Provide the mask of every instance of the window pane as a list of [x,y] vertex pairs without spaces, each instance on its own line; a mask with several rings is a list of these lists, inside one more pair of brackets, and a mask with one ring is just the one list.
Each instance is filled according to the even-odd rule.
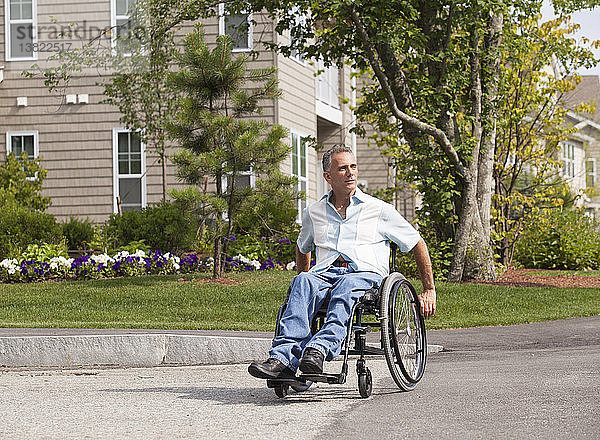
[[240,15],[228,15],[224,17],[225,25],[225,33],[230,36],[233,42],[233,47],[236,49],[249,49],[248,40],[249,25],[248,20],[248,14],[242,14]]
[[18,158],[22,154],[23,148],[22,141],[22,137],[20,136],[14,136],[12,137],[11,146],[11,150]]
[[10,5],[10,20],[17,20],[32,19],[32,0],[11,0]]
[[294,134],[293,133],[291,137],[292,157],[292,175],[298,176],[298,136]]
[[30,23],[23,23],[19,24],[10,24],[10,37],[11,57],[20,58],[29,58],[33,57],[33,25]]
[[306,177],[306,143],[304,140],[300,140],[300,176],[305,177]]
[[141,206],[141,179],[137,178],[123,178],[119,180],[119,194],[122,204],[131,205],[137,205]]
[[23,136],[23,147],[24,149],[27,153],[30,158],[31,158],[35,157],[34,142],[34,136],[32,135],[26,135],[28,136]]
[[127,160],[119,160],[119,174],[123,174],[125,175],[130,174],[129,169],[129,161]]
[[126,0],[116,0],[116,15],[127,15],[128,11],[128,1]]
[[116,24],[116,35],[118,40],[122,40],[126,39],[130,37],[130,35],[132,24],[130,19],[117,19]]
[[121,153],[128,153],[129,151],[129,133],[118,133],[118,152]]
[[250,178],[251,180],[251,175],[237,175],[235,181],[235,187],[238,188],[245,188],[250,187],[251,183]]
[[130,151],[133,152],[140,153],[141,151],[141,141],[139,137],[135,135],[130,135]]
[[130,173],[133,174],[141,174],[141,159],[139,155],[132,155],[130,163]]

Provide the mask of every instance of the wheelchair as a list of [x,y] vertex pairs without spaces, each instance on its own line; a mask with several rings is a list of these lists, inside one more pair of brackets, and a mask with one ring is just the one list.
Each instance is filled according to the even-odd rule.
[[[427,354],[426,331],[417,293],[411,283],[401,274],[395,271],[396,244],[391,243],[390,274],[382,281],[381,285],[364,291],[364,295],[357,300],[352,309],[346,336],[342,346],[343,360],[340,374],[301,374],[292,379],[267,379],[267,386],[274,389],[276,395],[280,398],[286,397],[290,388],[297,392],[304,392],[315,382],[323,382],[331,384],[344,384],[347,378],[349,356],[358,356],[356,367],[360,397],[367,398],[372,394],[372,375],[366,364],[366,356],[384,356],[393,379],[398,387],[403,391],[412,391],[424,374]],[[327,316],[328,302],[327,298],[317,312],[311,326],[313,336],[323,325]],[[374,327],[380,331],[379,345],[367,341],[367,335]],[[279,335],[279,323],[287,304],[290,290],[277,315],[275,336]],[[367,319],[370,315],[375,319]]]

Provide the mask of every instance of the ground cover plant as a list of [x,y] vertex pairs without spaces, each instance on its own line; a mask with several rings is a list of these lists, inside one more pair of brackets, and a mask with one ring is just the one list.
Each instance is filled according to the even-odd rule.
[[[285,296],[294,271],[231,272],[220,282],[211,281],[208,273],[196,273],[80,281],[21,284],[0,284],[0,327],[125,328],[206,329],[273,331],[276,313]],[[538,287],[518,287],[476,283],[455,284],[437,282],[438,310],[434,318],[426,321],[427,329],[494,325],[506,325],[600,314],[600,288]],[[415,280],[416,289],[421,285]]]

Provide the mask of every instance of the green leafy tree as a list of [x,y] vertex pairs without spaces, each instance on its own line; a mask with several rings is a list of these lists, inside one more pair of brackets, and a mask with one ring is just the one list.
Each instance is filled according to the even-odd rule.
[[51,200],[41,194],[43,182],[48,172],[41,167],[39,159],[29,159],[25,151],[19,159],[12,152],[7,155],[6,162],[0,165],[0,196],[3,207],[18,205],[33,211],[43,212],[50,206]]
[[[396,138],[390,151],[405,181],[415,181],[423,202],[420,213],[421,230],[434,232],[436,242],[453,245],[448,280],[455,281],[468,278],[494,279],[495,275],[491,212],[495,153],[502,54],[506,47],[503,38],[504,28],[540,11],[541,1],[454,2],[450,1],[330,1],[304,1],[251,1],[252,10],[267,9],[277,20],[277,31],[292,30],[294,37],[290,46],[278,47],[282,52],[299,51],[307,58],[323,58],[326,63],[340,63],[346,58],[358,72],[372,72],[377,87],[364,91],[358,114],[372,114],[376,130]],[[561,10],[566,11],[597,2],[561,2]],[[231,2],[229,8],[248,8],[243,2]],[[306,12],[306,20],[297,20],[299,11]],[[536,35],[522,35],[526,39],[535,39]]]
[[[259,191],[272,180],[279,182],[279,188],[284,189],[285,203],[293,206],[292,178],[284,177],[279,170],[279,164],[290,154],[290,147],[281,141],[286,137],[285,129],[277,125],[271,127],[264,121],[249,118],[260,114],[259,101],[280,96],[275,75],[275,68],[247,70],[248,56],[244,54],[233,58],[231,39],[227,36],[218,37],[216,46],[211,50],[205,42],[201,26],[197,26],[195,31],[185,36],[183,53],[177,56],[179,70],[170,76],[173,86],[184,94],[179,103],[180,108],[175,120],[169,127],[170,132],[183,148],[171,157],[177,168],[177,174],[180,179],[192,186],[182,190],[171,190],[173,197],[190,207],[203,218],[209,217],[214,228],[214,278],[222,277],[229,241],[234,230],[237,218],[251,215],[244,207],[246,200],[259,201]],[[239,185],[241,176],[249,171],[256,175],[258,192],[249,186]],[[244,87],[247,81],[255,87],[250,90]]]

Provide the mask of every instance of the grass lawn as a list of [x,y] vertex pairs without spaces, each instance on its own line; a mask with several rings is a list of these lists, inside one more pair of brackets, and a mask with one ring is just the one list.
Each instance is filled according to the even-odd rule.
[[[241,284],[225,285],[196,281],[208,274],[190,274],[183,276],[155,276],[88,281],[35,283],[31,284],[0,284],[0,327],[93,328],[222,329],[272,331],[277,310],[284,298],[293,274],[288,272],[272,271],[227,275]],[[519,288],[472,284],[452,284],[439,282],[437,286],[438,296],[438,314],[427,322],[427,328],[450,328],[523,323],[600,314],[600,289],[584,288]]]

